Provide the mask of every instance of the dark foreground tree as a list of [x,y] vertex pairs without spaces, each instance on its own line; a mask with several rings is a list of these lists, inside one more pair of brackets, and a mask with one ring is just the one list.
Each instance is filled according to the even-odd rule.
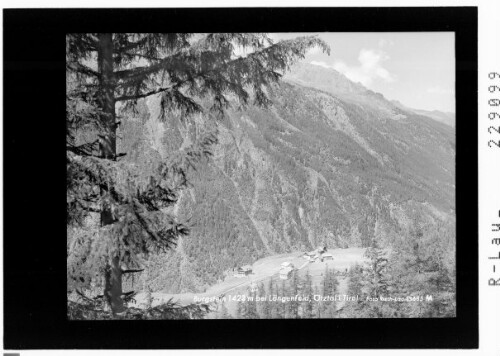
[[[117,152],[117,132],[119,124],[133,113],[140,100],[155,95],[160,97],[160,120],[175,117],[186,120],[194,114],[200,114],[208,120],[223,117],[226,109],[233,103],[240,106],[251,104],[266,106],[270,104],[266,91],[269,86],[277,82],[295,60],[303,58],[308,49],[317,46],[329,54],[329,47],[317,37],[305,37],[274,43],[266,34],[105,34],[71,34],[67,36],[67,187],[68,261],[68,292],[77,292],[83,297],[100,287],[104,293],[95,297],[104,301],[115,316],[126,312],[126,302],[134,293],[122,291],[122,276],[142,270],[141,260],[151,254],[171,249],[178,237],[190,233],[187,224],[180,222],[170,208],[178,201],[180,191],[188,185],[187,174],[201,160],[211,155],[210,148],[217,140],[215,135],[210,133],[198,138],[192,145],[165,161],[149,162],[140,165],[123,158],[128,152]],[[248,56],[236,56],[237,49],[246,49]]]

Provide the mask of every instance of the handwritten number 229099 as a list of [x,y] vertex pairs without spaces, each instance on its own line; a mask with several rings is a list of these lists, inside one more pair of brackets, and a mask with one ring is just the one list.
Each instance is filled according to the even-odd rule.
[[[491,107],[500,107],[500,99],[496,98],[492,98],[488,100],[488,105]],[[489,93],[493,93],[500,92],[500,87],[496,85],[490,85],[488,88]],[[488,147],[495,147],[500,148],[500,141],[488,140]],[[500,118],[500,114],[496,112],[490,112],[488,115],[489,119],[492,120]],[[494,80],[495,79],[500,79],[500,74],[496,72],[490,72],[488,75],[490,79]],[[493,134],[492,130],[499,134],[500,134],[500,125],[498,128],[491,125],[488,129],[489,134]]]

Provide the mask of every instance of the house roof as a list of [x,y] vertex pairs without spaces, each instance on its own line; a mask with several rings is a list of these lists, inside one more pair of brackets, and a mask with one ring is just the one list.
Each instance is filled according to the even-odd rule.
[[287,274],[291,272],[292,270],[293,272],[293,268],[291,267],[288,267],[284,268],[280,270],[280,274]]
[[329,253],[325,253],[324,255],[323,253],[323,257],[333,257],[333,255]]
[[252,266],[250,265],[246,265],[241,267],[240,268],[240,269],[245,270],[252,270]]
[[283,267],[285,267],[292,266],[291,262],[287,261],[288,262],[284,262],[280,265]]

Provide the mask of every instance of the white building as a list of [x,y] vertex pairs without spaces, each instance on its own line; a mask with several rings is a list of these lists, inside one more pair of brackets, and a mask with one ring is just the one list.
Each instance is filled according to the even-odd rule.
[[237,271],[234,276],[237,277],[243,277],[248,275],[252,273],[252,267],[249,265],[244,265],[246,266],[239,267],[237,270]]
[[282,268],[279,273],[280,277],[280,279],[286,280],[290,277],[294,270],[294,268],[292,267],[285,267],[287,268]]
[[322,258],[325,260],[333,260],[333,255],[328,253],[324,253],[326,254],[323,254]]

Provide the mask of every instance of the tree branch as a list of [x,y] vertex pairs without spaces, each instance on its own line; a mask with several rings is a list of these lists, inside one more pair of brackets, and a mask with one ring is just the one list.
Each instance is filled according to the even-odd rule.
[[[289,55],[293,57],[298,57],[303,56],[307,48],[317,44],[329,53],[329,48],[325,48],[326,44],[314,38],[307,38],[309,41],[301,46],[303,47],[297,52],[288,49],[288,45],[298,39],[281,41],[270,46],[249,54],[245,57],[241,57],[229,60],[215,68],[204,71],[197,71],[186,78],[182,80],[177,79],[174,86],[167,88],[162,88],[141,94],[133,95],[125,95],[118,98],[117,101],[132,100],[142,98],[162,92],[166,91],[172,88],[179,88],[188,82],[192,82],[199,78],[206,80],[212,72],[220,72],[232,66],[247,62],[254,63],[264,70],[264,66],[261,62],[262,59],[267,60],[271,53],[277,49],[283,51],[290,52]],[[115,72],[115,78],[123,83],[117,85],[126,87],[129,83],[133,83],[142,77],[144,78],[162,69],[166,70],[176,64],[187,62],[182,58],[193,54],[190,52],[180,52],[168,57],[167,57],[152,65],[138,67]],[[269,81],[275,81],[279,79],[280,75],[276,70],[285,70],[289,64],[287,59],[281,59],[274,63],[271,69],[265,72],[266,77],[260,76],[264,84]],[[226,84],[235,84],[226,80]],[[300,38],[297,40],[304,40],[304,38]],[[211,51],[206,51],[206,53],[211,53]],[[216,78],[219,80],[226,78]]]
[[141,272],[145,270],[143,269],[130,269],[128,270],[122,270],[122,274],[135,273]]
[[[85,294],[81,291],[78,289],[75,290],[78,295],[84,300],[88,302],[94,302],[89,297],[85,296]],[[95,299],[98,297],[93,298]]]
[[133,53],[125,52],[124,55],[132,57],[138,57],[146,59],[153,61],[160,61],[161,59],[162,58],[154,57],[138,53]]
[[73,145],[69,145],[66,147],[67,151],[70,151],[78,155],[83,156],[97,157],[99,156],[93,154],[94,150],[98,150],[98,146],[99,140],[95,140],[95,141],[77,146]]
[[[180,59],[181,55],[191,54],[184,52],[179,52],[172,56],[167,57],[155,64],[146,66],[137,67],[120,71],[115,72],[115,77],[119,80],[128,81],[133,80],[141,76],[146,76],[154,73],[168,64],[168,62],[176,59]],[[217,69],[210,70],[204,73],[199,73],[199,75],[209,73],[215,71],[219,71],[223,68],[227,67],[235,63],[238,63],[248,59],[252,59],[257,56],[266,53],[270,52],[276,48],[280,47],[293,40],[288,40],[276,43],[259,51],[251,53],[245,57],[239,57],[228,61],[221,66],[217,67]],[[212,51],[207,51],[205,52],[209,53]]]
[[100,74],[99,73],[84,65],[78,62],[68,62],[66,66],[69,70],[83,74],[94,76],[94,77],[99,78]]
[[129,291],[131,292],[126,292],[122,293],[121,297],[124,301],[128,303],[132,301],[133,300],[135,300],[134,297],[137,293],[134,291]]
[[101,213],[101,209],[97,209],[89,207],[84,207],[82,204],[82,209],[86,210],[87,211],[97,213]]
[[147,97],[153,95],[170,90],[174,88],[175,87],[164,87],[166,88],[161,88],[147,92],[142,94],[132,95],[125,95],[115,98],[116,102],[120,101],[133,100]]
[[146,43],[148,39],[148,37],[146,36],[136,42],[131,42],[126,45],[114,50],[114,53],[120,53],[128,51],[136,48]]

